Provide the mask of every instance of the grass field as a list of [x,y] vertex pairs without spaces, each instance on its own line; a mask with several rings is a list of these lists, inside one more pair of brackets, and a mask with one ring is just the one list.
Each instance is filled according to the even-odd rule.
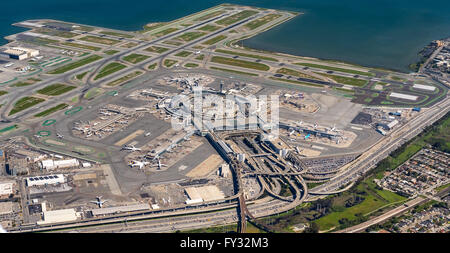
[[107,50],[103,52],[108,55],[113,55],[119,52],[118,50]]
[[193,32],[187,32],[175,38],[186,42],[194,40],[207,34],[207,33],[195,31]]
[[102,34],[114,36],[128,38],[133,38],[134,36],[127,34],[120,33],[116,32],[106,31],[101,31],[100,33]]
[[41,79],[34,78],[30,78],[24,81],[18,82],[11,85],[11,86],[16,87],[22,87],[32,85],[36,83],[37,82],[41,81]]
[[269,14],[267,15],[252,21],[246,24],[245,27],[249,28],[251,30],[255,29],[272,21],[282,16],[283,15],[277,14]]
[[223,71],[224,71],[237,74],[246,75],[255,76],[259,76],[256,74],[247,72],[243,72],[230,69],[221,68],[215,67],[210,67],[210,69],[218,70]]
[[4,95],[8,93],[7,91],[0,91],[0,96]]
[[48,74],[61,74],[71,70],[82,66],[87,64],[91,63],[100,59],[102,59],[102,57],[97,55],[92,55],[80,60],[63,66],[48,72]]
[[63,45],[73,47],[84,49],[95,51],[99,51],[101,48],[93,46],[82,44],[70,42],[65,42],[60,44]]
[[164,22],[160,22],[158,23],[151,23],[147,24],[143,27],[144,29],[145,30],[142,32],[146,32],[151,31],[155,29],[159,28],[167,24]]
[[219,56],[213,56],[211,60],[211,62],[213,62],[223,64],[240,67],[264,71],[268,71],[270,68],[269,66],[264,64],[236,59],[223,57]]
[[76,78],[76,79],[80,80],[84,79],[82,78],[89,72],[85,72],[80,74],[79,74],[75,76]]
[[271,61],[278,62],[278,60],[274,58],[263,56],[251,54],[237,52],[228,50],[218,49],[217,48],[216,52],[228,54],[232,55],[236,55],[246,57],[258,59],[262,60],[266,60]]
[[175,28],[171,27],[173,28],[168,28],[159,32],[155,33],[154,35],[157,37],[161,37],[174,32],[178,30],[178,28]]
[[305,66],[310,67],[323,69],[328,70],[341,72],[353,74],[358,75],[362,75],[371,77],[376,75],[375,74],[367,72],[358,71],[350,69],[341,68],[328,66],[324,65],[315,64],[307,63],[294,63],[297,65]]
[[12,115],[19,112],[31,107],[35,105],[45,101],[45,99],[33,97],[24,97],[20,99],[14,104],[14,105],[13,109],[10,111],[9,115]]
[[167,40],[163,42],[163,44],[172,45],[179,46],[183,44],[183,42],[170,40]]
[[186,57],[192,54],[192,52],[186,51],[182,51],[176,54],[175,55],[175,56],[182,57]]
[[198,56],[194,58],[197,60],[203,60],[205,56],[203,55],[205,54],[200,54],[202,55],[198,55]]
[[64,103],[63,103],[48,109],[39,113],[34,115],[34,117],[44,117],[53,113],[60,110],[64,109],[64,108],[68,107],[68,105]]
[[168,50],[168,48],[160,47],[156,46],[152,46],[147,48],[146,47],[145,51],[157,53],[159,53],[159,54],[164,52]]
[[152,63],[154,64],[150,64],[147,69],[152,70],[153,70],[157,67],[157,63]]
[[10,126],[0,129],[0,133],[2,133],[13,130],[14,129],[18,128],[18,127],[15,123],[15,125]]
[[368,81],[366,80],[353,78],[340,76],[336,75],[326,74],[317,72],[313,72],[315,73],[329,78],[332,79],[338,83],[361,87],[368,83]]
[[200,17],[195,19],[194,21],[203,21],[220,15],[226,12],[222,10],[217,10],[219,11],[215,11],[204,15]]
[[142,72],[140,71],[135,71],[135,72],[128,74],[111,82],[108,83],[107,86],[115,86],[124,82],[132,79],[142,74]]
[[122,60],[135,64],[145,60],[149,58],[149,56],[145,55],[143,55],[134,53],[129,55],[128,55],[122,58],[124,59]]
[[189,68],[195,68],[199,66],[198,64],[194,63],[187,63],[183,66]]
[[121,41],[117,40],[105,38],[94,36],[89,35],[87,36],[80,38],[80,40],[95,43],[102,44],[112,46],[110,45],[114,45],[120,42]]
[[318,80],[319,79],[313,76],[309,75],[308,75],[298,71],[291,69],[285,68],[281,68],[277,70],[276,73],[293,76],[312,79]]
[[179,61],[169,59],[165,59],[167,60],[164,60],[163,65],[168,68],[169,68],[174,65],[174,64],[178,62]]
[[120,47],[125,48],[130,48],[134,47],[138,45],[138,43],[134,42],[128,42],[128,43],[121,45],[120,46]]
[[65,38],[72,38],[78,35],[77,33],[72,33],[74,32],[56,30],[42,27],[41,28],[35,29],[34,32],[47,35],[55,36]]
[[46,87],[37,91],[37,93],[49,96],[57,96],[63,94],[76,88],[75,86],[65,85],[66,84],[55,83],[57,84],[53,84]]
[[227,38],[227,36],[223,35],[219,35],[206,41],[201,44],[208,45],[212,45],[218,42]]
[[257,11],[249,10],[245,10],[225,18],[215,22],[218,24],[227,26],[242,20],[258,13]]
[[221,27],[216,26],[209,24],[206,25],[202,27],[198,28],[198,30],[209,32],[212,32],[217,30],[221,28]]
[[103,93],[104,91],[103,89],[99,88],[93,88],[91,89],[86,93],[84,97],[87,99],[92,99],[97,96]]
[[117,62],[113,62],[108,64],[100,70],[98,74],[94,77],[94,80],[97,80],[109,75],[122,69],[126,68],[126,66],[122,64]]

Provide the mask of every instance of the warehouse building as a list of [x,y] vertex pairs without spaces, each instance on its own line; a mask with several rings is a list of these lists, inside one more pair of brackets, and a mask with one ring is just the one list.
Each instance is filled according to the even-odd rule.
[[75,210],[75,209],[71,208],[69,209],[64,209],[49,211],[43,211],[43,220],[36,223],[39,225],[43,224],[56,223],[63,222],[76,221],[79,216]]
[[55,161],[50,159],[48,160],[43,160],[41,163],[41,167],[44,169],[48,170],[61,169],[65,168],[76,167],[80,165],[79,161],[77,159],[59,160]]
[[14,182],[0,182],[0,196],[9,195],[13,193],[13,188]]
[[39,50],[25,48],[19,47],[15,47],[11,48],[8,48],[0,51],[0,56],[6,57],[11,59],[22,60],[37,56],[39,55]]
[[50,175],[42,176],[30,177],[26,179],[27,185],[27,186],[31,187],[32,186],[38,186],[54,184],[65,183],[65,178],[63,174],[59,174],[55,175]]

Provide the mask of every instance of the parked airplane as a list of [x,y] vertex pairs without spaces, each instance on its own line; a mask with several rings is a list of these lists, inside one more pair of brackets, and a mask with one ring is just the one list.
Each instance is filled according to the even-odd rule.
[[151,163],[149,162],[135,161],[131,161],[133,162],[130,162],[129,166],[134,167],[138,166],[139,168],[140,169],[141,169],[147,165]]
[[65,137],[64,136],[58,133],[57,134],[56,133],[57,137],[61,139]]
[[126,145],[122,147],[122,150],[128,150],[132,152],[137,151],[141,151],[141,150],[140,148],[136,148],[136,147],[132,145],[126,146]]
[[108,201],[109,200],[101,200],[102,196],[97,196],[96,199],[96,201],[91,201],[91,203],[94,203],[98,205],[100,209],[101,208],[102,208],[104,203]]
[[147,137],[151,135],[151,132],[148,132],[144,135]]
[[157,166],[159,171],[162,167],[167,167],[167,165],[161,163],[159,157],[155,158],[157,159],[157,164],[156,164],[152,166]]

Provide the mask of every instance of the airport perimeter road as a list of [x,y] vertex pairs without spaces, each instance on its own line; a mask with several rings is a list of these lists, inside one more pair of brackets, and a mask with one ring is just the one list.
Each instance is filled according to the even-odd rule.
[[373,225],[377,224],[397,215],[398,215],[404,212],[425,201],[427,200],[421,197],[416,197],[418,198],[413,199],[402,205],[380,216],[374,218],[370,220],[349,228],[344,229],[336,232],[334,233],[356,233],[364,231],[367,228]]
[[380,161],[389,155],[393,151],[407,141],[411,139],[421,132],[426,126],[430,125],[446,114],[450,108],[450,101],[449,96],[445,99],[427,110],[393,132],[387,137],[375,144],[367,151],[353,162],[350,166],[328,182],[321,185],[310,190],[310,194],[315,195],[327,195],[341,192],[348,189],[358,178],[371,169]]

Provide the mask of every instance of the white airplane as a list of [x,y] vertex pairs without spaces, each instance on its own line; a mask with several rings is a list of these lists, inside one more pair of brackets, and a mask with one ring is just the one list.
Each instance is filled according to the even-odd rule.
[[289,137],[290,136],[295,133],[295,130],[293,130],[289,133]]
[[110,116],[111,114],[112,113],[105,112],[101,112],[99,113],[106,116]]
[[33,135],[37,138],[41,138],[43,136],[37,135]]
[[319,126],[318,125],[316,122],[314,125],[314,129],[315,129]]
[[131,161],[133,162],[130,162],[129,166],[134,167],[138,166],[139,168],[140,169],[141,169],[147,165],[151,163],[149,162],[135,161]]
[[91,137],[92,135],[92,133],[90,132],[85,136],[87,137]]
[[189,136],[185,136],[184,139],[185,141],[189,141],[190,139],[190,137]]
[[147,132],[145,135],[145,137],[147,137],[151,135],[151,132]]
[[156,158],[155,156],[156,160],[157,158],[157,164],[153,165],[158,167],[158,171],[159,170],[163,167],[167,167],[167,165],[161,163],[159,157]]
[[96,201],[91,201],[91,203],[94,203],[98,205],[100,209],[101,208],[102,208],[104,203],[108,201],[109,200],[101,200],[102,196],[97,196],[96,199]]
[[298,154],[302,153],[301,152],[301,149],[297,146],[295,148]]
[[303,122],[301,121],[299,121],[295,123],[299,126],[302,125]]
[[200,54],[201,52],[202,51],[199,51],[195,52],[195,54]]
[[124,146],[123,145],[122,150],[128,150],[132,152],[137,151],[141,151],[141,149],[139,148],[134,147],[136,146],[130,145],[128,146]]
[[61,139],[65,137],[64,136],[58,133],[57,134],[56,133],[57,137]]
[[329,131],[336,131],[336,126],[334,123],[333,127],[331,127],[330,126]]

